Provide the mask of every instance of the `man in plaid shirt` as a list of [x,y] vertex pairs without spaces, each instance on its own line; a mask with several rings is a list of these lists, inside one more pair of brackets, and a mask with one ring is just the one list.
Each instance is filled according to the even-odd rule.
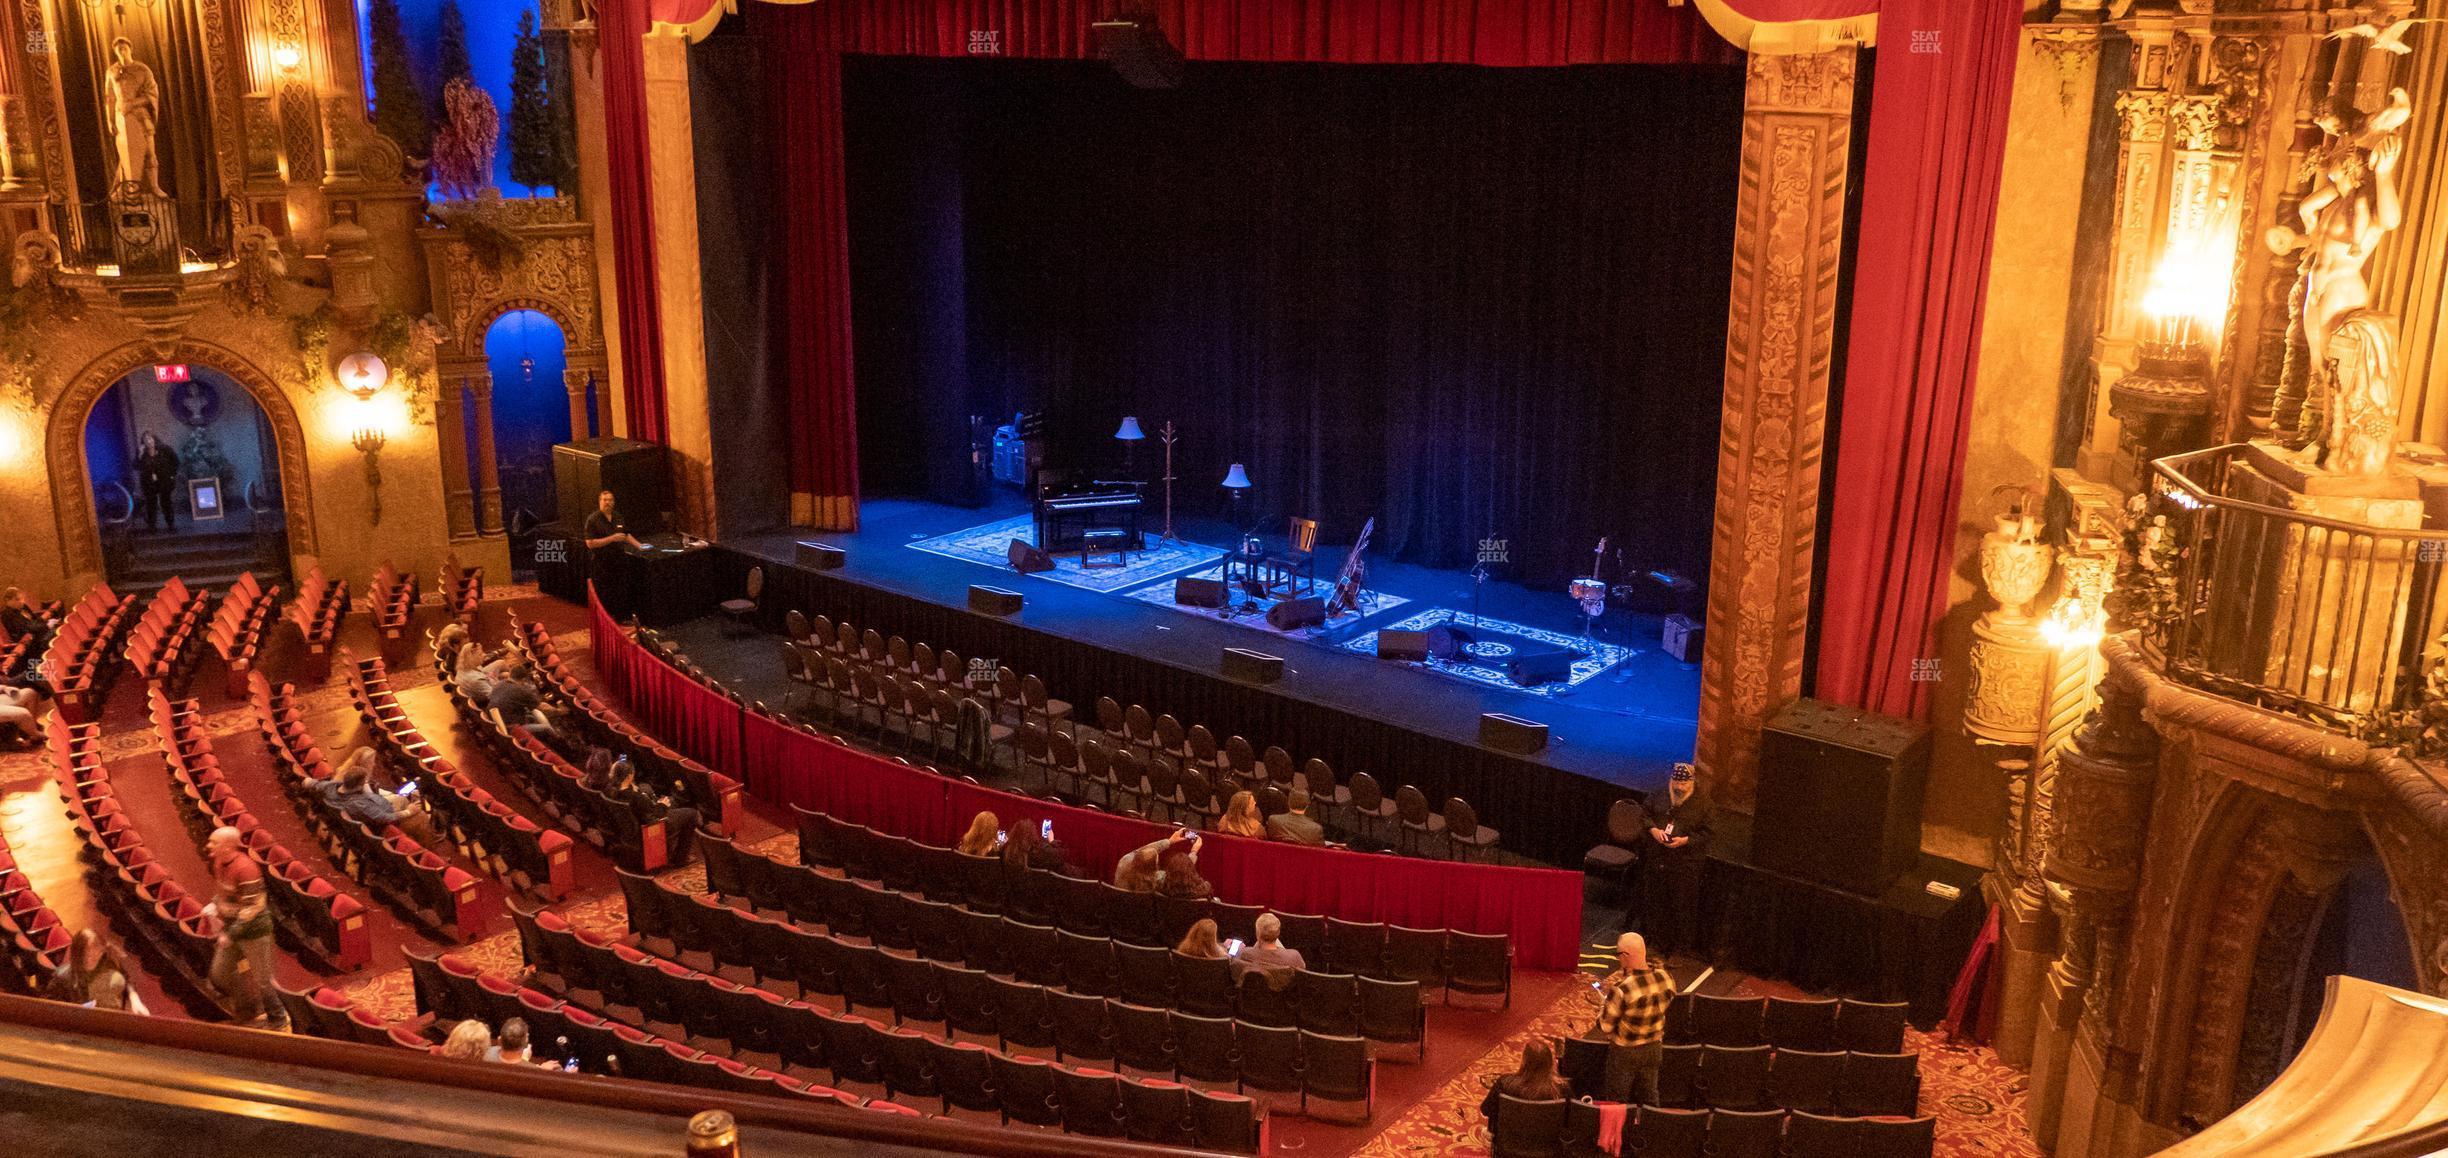
[[1655,1105],[1658,1097],[1658,1077],[1663,1058],[1665,1020],[1676,986],[1663,967],[1650,962],[1643,936],[1627,932],[1618,940],[1619,970],[1607,982],[1605,999],[1592,1036],[1609,1044],[1603,1078],[1598,1093],[1601,1100]]

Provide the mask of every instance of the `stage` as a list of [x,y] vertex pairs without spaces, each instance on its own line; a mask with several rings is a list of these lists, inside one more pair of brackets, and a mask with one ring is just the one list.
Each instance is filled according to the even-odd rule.
[[[1434,800],[1458,793],[1505,835],[1505,847],[1538,859],[1571,865],[1601,833],[1606,805],[1621,795],[1661,788],[1672,764],[1692,751],[1699,680],[1696,664],[1680,664],[1658,646],[1658,618],[1613,612],[1601,623],[1598,641],[1614,661],[1565,689],[1509,689],[1416,665],[1381,661],[1350,647],[1379,629],[1433,613],[1462,625],[1473,622],[1471,575],[1372,560],[1369,582],[1388,602],[1302,638],[1269,630],[1262,619],[1225,621],[1175,608],[1169,597],[1173,576],[1211,568],[1216,554],[1190,548],[1174,554],[1183,567],[1157,574],[1146,568],[1115,590],[1099,590],[942,554],[915,544],[1028,513],[1020,497],[1003,492],[989,508],[972,509],[905,500],[868,500],[856,534],[755,534],[717,544],[705,606],[738,593],[750,564],[766,565],[765,619],[777,630],[786,609],[826,614],[1041,675],[1055,696],[1086,705],[1105,694],[1265,745],[1283,738],[1296,757],[1323,756],[1342,777],[1370,771],[1390,793],[1401,783],[1415,783]],[[1572,643],[1582,632],[1578,608],[1567,596],[1490,580],[1480,594],[1478,617]],[[1514,756],[1477,744],[1478,716],[1499,711],[1549,724],[1550,746],[1538,756]],[[1287,660],[1283,681],[1259,687],[1224,678],[1218,657],[1225,647],[1252,648]],[[967,588],[976,583],[1022,591],[1025,609],[1007,620],[968,611]],[[836,545],[848,555],[843,569],[817,573],[792,564],[800,540]],[[1232,531],[1221,522],[1187,520],[1178,528],[1191,544],[1229,542]],[[1320,542],[1320,584],[1331,583],[1349,545]]]

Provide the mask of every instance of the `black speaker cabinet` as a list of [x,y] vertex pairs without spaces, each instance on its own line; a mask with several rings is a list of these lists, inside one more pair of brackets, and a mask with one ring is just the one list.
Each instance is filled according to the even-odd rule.
[[1224,607],[1230,595],[1227,586],[1222,580],[1184,576],[1176,580],[1173,597],[1175,604],[1212,609]]
[[1465,628],[1444,624],[1431,628],[1426,635],[1429,653],[1437,659],[1450,660],[1467,655],[1467,648],[1476,641],[1474,635]]
[[795,561],[798,566],[813,570],[833,570],[842,568],[846,561],[846,552],[841,548],[821,543],[801,541],[796,544]]
[[1430,653],[1430,633],[1425,631],[1384,630],[1379,632],[1376,645],[1376,654],[1379,659],[1413,662],[1425,661]]
[[1051,555],[1022,539],[1012,538],[1007,545],[1007,562],[1012,568],[1024,574],[1053,570],[1056,564]]
[[617,438],[597,438],[557,444],[553,449],[557,519],[576,528],[596,509],[598,493],[610,489],[631,533],[643,536],[661,530],[664,513],[675,509],[665,446]]
[[1019,592],[998,588],[972,584],[969,588],[968,602],[971,610],[991,615],[1006,616],[1019,612],[1023,604],[1023,595]]
[[1222,654],[1222,671],[1228,678],[1255,683],[1270,683],[1280,680],[1284,669],[1284,659],[1244,648],[1224,648]]
[[1508,662],[1508,677],[1515,683],[1524,686],[1536,686],[1569,678],[1577,653],[1560,650],[1518,654]]
[[1280,631],[1323,625],[1327,619],[1324,601],[1317,597],[1303,597],[1283,601],[1268,609],[1266,616],[1269,625]]
[[1779,710],[1765,725],[1760,746],[1751,859],[1761,867],[1817,881],[1868,896],[1880,896],[1896,878],[1916,866],[1920,849],[1920,821],[1930,741],[1926,726],[1811,699],[1797,699]]
[[1521,755],[1537,754],[1548,744],[1548,726],[1543,723],[1500,713],[1485,713],[1480,718],[1480,743],[1486,747]]

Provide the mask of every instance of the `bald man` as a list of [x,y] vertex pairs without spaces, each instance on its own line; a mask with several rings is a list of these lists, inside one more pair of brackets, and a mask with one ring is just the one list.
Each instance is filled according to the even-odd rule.
[[1619,970],[1605,982],[1606,997],[1591,1036],[1609,1045],[1599,1096],[1601,1100],[1654,1105],[1658,1098],[1658,1076],[1663,1058],[1665,1020],[1676,986],[1661,965],[1651,962],[1643,936],[1626,932],[1618,940]]
[[206,906],[205,914],[218,918],[221,927],[209,975],[214,986],[231,1005],[231,1012],[243,1025],[261,1021],[268,1028],[286,1031],[289,1020],[273,989],[274,953],[273,925],[260,868],[244,849],[241,834],[233,827],[218,827],[207,838],[205,853],[216,887],[214,901]]

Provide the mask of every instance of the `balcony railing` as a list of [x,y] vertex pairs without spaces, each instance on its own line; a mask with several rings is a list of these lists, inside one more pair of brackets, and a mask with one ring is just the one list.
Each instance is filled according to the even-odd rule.
[[2448,613],[2441,587],[2448,564],[2448,529],[2426,529],[2421,499],[2373,488],[2332,487],[2343,493],[2306,495],[2280,480],[2292,469],[2259,447],[2234,444],[2158,459],[2151,464],[2155,512],[2166,517],[2157,572],[2143,570],[2169,589],[2146,633],[2171,677],[2215,694],[2310,720],[2378,743],[2401,740],[2424,696],[2426,659]]
[[231,206],[217,199],[159,197],[132,191],[123,197],[52,203],[52,232],[63,240],[65,265],[74,270],[114,272],[127,275],[172,273],[221,263],[230,255],[232,230]]

